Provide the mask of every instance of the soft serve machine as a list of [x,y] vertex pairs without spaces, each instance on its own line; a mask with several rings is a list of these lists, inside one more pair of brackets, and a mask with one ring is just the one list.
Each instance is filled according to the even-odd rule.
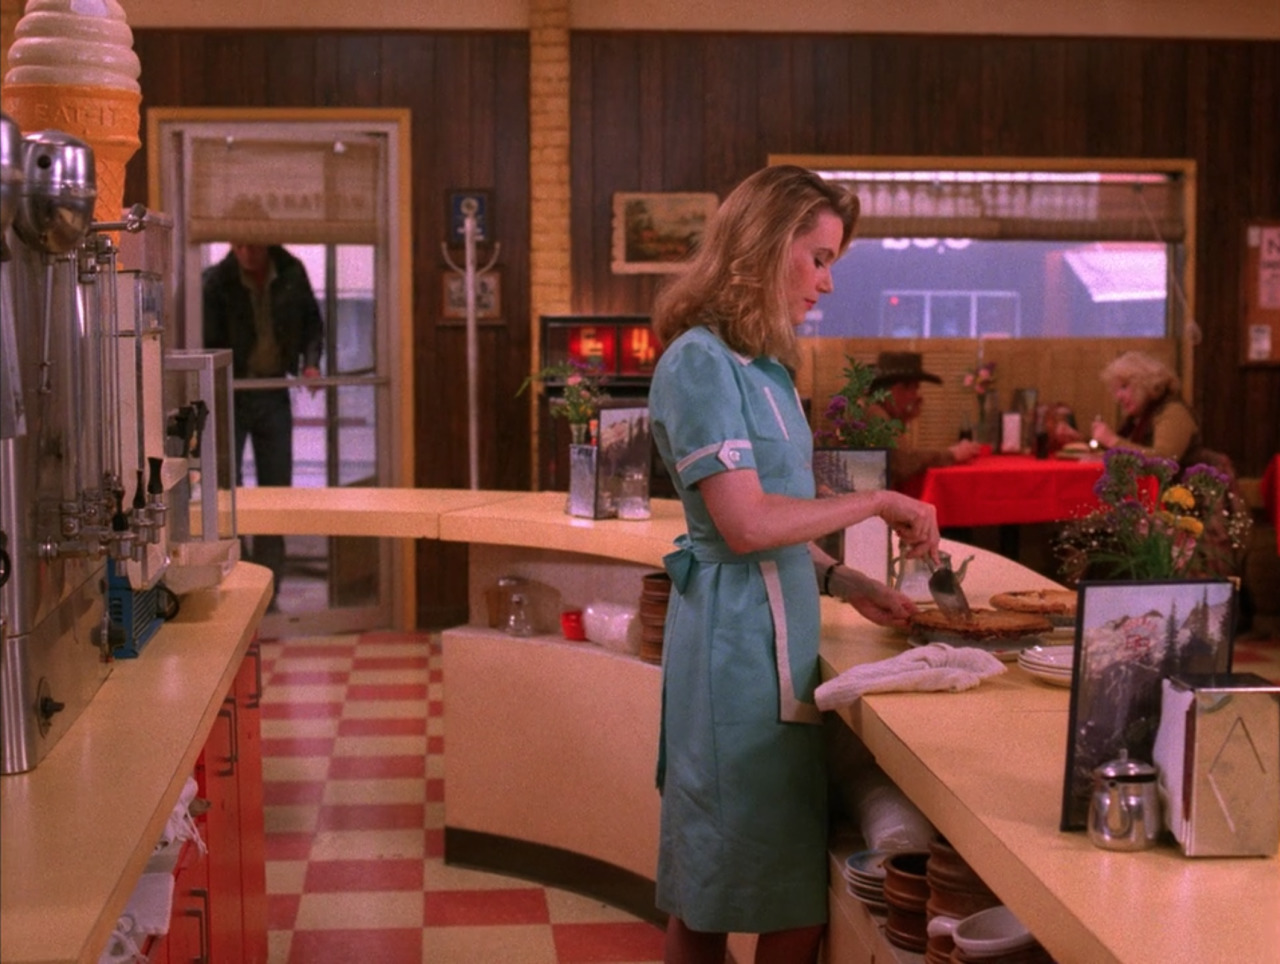
[[93,152],[85,142],[55,130],[22,135],[9,117],[0,115],[3,138],[3,259],[0,266],[0,580],[0,773],[11,774],[34,768],[79,716],[108,676],[122,641],[118,612],[114,617],[108,582],[123,577],[135,591],[157,586],[167,564],[172,489],[187,478],[187,459],[165,453],[161,289],[167,280],[145,270],[120,270],[117,237],[135,235],[163,221],[137,204],[118,222],[93,222],[96,191]]

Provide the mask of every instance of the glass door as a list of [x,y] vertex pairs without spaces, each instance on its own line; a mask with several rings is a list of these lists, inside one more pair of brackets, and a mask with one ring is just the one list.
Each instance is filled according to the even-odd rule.
[[[230,347],[205,345],[202,290],[208,273],[221,263],[239,281],[231,242],[281,248],[302,264],[322,317],[323,347],[318,376],[243,375],[233,382],[237,398],[287,393],[292,419],[292,488],[392,487],[412,484],[405,476],[408,413],[407,318],[409,307],[401,275],[406,258],[397,212],[410,207],[397,193],[398,124],[354,123],[327,116],[304,122],[284,121],[268,113],[262,121],[184,119],[166,122],[160,134],[162,196],[173,219],[180,264],[176,273],[179,347]],[[283,534],[283,559],[272,547],[272,534],[241,535],[244,557],[272,566],[277,575],[277,597],[263,624],[264,634],[299,635],[408,625],[412,617],[412,555],[393,539],[327,536],[322,525],[303,524]],[[258,486],[260,469],[270,478],[270,453],[256,454],[251,437],[243,449],[242,485]]]

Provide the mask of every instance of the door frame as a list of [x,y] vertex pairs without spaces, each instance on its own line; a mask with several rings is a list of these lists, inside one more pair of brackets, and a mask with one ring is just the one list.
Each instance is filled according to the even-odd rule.
[[[387,436],[390,446],[387,463],[391,487],[414,487],[414,434],[413,325],[411,111],[406,108],[215,108],[153,107],[146,110],[148,195],[153,207],[174,217],[174,235],[172,240],[177,290],[172,302],[179,331],[190,325],[199,296],[186,263],[185,223],[181,213],[181,157],[175,166],[167,149],[173,136],[199,126],[269,129],[300,125],[339,135],[350,130],[387,136],[387,210],[383,211],[387,243],[387,278],[385,284],[388,322],[381,330],[379,353],[385,357],[385,370],[390,379]],[[416,545],[412,539],[396,540],[391,551],[397,562],[391,575],[393,627],[408,630],[416,625]],[[331,618],[324,628],[332,632],[334,628]]]

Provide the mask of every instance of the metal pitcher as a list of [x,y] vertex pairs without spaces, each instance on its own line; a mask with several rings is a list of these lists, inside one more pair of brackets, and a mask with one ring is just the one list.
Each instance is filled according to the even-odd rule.
[[1157,786],[1157,769],[1149,763],[1128,759],[1127,750],[1122,750],[1118,758],[1093,770],[1094,786],[1088,822],[1088,834],[1093,844],[1104,849],[1127,851],[1146,849],[1155,844],[1162,825]]

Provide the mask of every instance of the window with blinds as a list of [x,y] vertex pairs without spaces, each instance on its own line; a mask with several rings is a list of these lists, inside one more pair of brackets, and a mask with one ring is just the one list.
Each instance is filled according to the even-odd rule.
[[862,203],[859,237],[956,237],[997,240],[1049,240],[1066,239],[1176,243],[1185,240],[1184,187],[1180,172],[979,170],[861,170],[833,169],[817,171],[824,179],[841,183],[855,192]]
[[1166,338],[1182,334],[1194,322],[1181,279],[1192,269],[1195,162],[1175,159],[959,158],[772,156],[771,163],[797,163],[855,192],[861,205],[856,241],[833,269],[834,293],[824,298],[799,331],[801,335],[844,338]]

